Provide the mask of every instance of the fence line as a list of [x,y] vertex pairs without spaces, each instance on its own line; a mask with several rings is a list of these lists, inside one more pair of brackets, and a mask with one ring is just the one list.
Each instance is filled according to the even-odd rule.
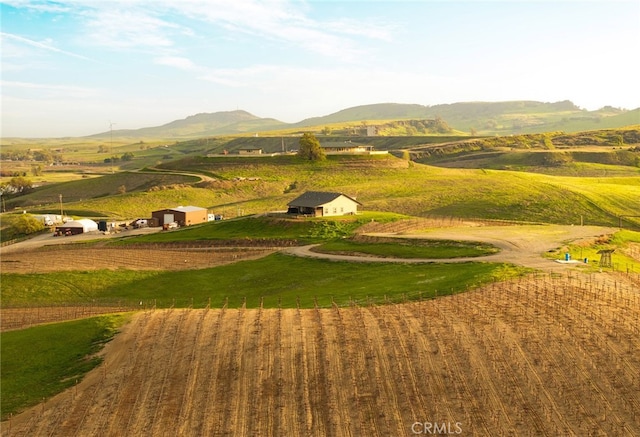
[[90,302],[82,302],[57,305],[45,304],[41,305],[35,304],[17,306],[3,305],[0,323],[0,331],[23,328],[39,324],[94,316],[109,313],[172,308],[257,308],[261,306],[265,308],[320,308],[388,305],[424,301],[443,298],[457,299],[465,293],[484,294],[489,295],[493,293],[514,293],[518,295],[520,289],[532,287],[538,291],[537,296],[552,297],[554,292],[570,293],[582,298],[602,294],[606,299],[624,294],[631,297],[636,305],[640,305],[640,273],[617,273],[623,276],[624,280],[620,280],[615,277],[600,278],[593,275],[579,275],[574,272],[568,272],[562,275],[541,273],[508,281],[460,290],[421,290],[393,295],[373,295],[358,299],[347,296],[338,299],[334,296],[299,295],[285,300],[280,296],[267,297],[261,296],[248,298],[231,294],[214,298],[209,296],[196,299],[192,296],[173,297],[164,299],[155,298],[119,300],[97,299]]

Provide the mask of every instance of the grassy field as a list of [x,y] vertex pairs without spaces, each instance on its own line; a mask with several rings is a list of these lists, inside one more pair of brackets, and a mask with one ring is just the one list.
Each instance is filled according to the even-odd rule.
[[95,209],[87,208],[94,210],[103,211],[107,214],[111,213],[111,202],[123,202],[122,197],[128,193],[141,193],[178,185],[191,185],[200,179],[194,176],[162,173],[156,172],[119,172],[99,177],[85,178],[78,180],[40,187],[28,194],[6,200],[6,208],[23,207],[49,205],[59,214],[60,208],[58,203],[61,195],[66,209],[83,209],[84,202],[91,201],[97,204],[106,203],[105,207]]
[[38,326],[22,330],[0,333],[2,348],[0,378],[2,389],[1,404],[2,420],[6,420],[9,416],[26,407],[37,403],[77,383],[90,370],[99,364],[102,360],[95,355],[116,333],[118,329],[127,319],[127,315],[111,315],[61,323]]
[[301,307],[313,307],[315,298],[320,306],[331,306],[333,301],[340,305],[347,305],[352,301],[384,301],[384,296],[391,301],[424,298],[435,295],[463,291],[470,287],[523,274],[527,270],[509,265],[484,263],[399,265],[376,263],[353,263],[301,258],[279,254],[275,254],[258,260],[246,261],[208,269],[164,272],[152,271],[108,270],[65,272],[42,274],[3,274],[2,306],[19,306],[77,304],[92,302],[112,303],[123,301],[134,302],[143,301],[144,305],[189,307],[222,306],[228,298],[228,306],[239,307],[246,300],[247,307],[258,307],[263,296],[265,307],[295,307],[299,297]]
[[354,216],[296,219],[265,216],[249,217],[243,217],[239,219],[216,221],[188,227],[174,231],[138,236],[119,242],[123,244],[140,243],[162,243],[180,241],[227,240],[250,239],[268,239],[293,240],[309,243],[335,238],[339,238],[351,235],[355,229],[364,224],[373,221],[384,223],[408,218],[408,216],[392,213],[369,211]]
[[478,169],[446,169],[409,162],[390,156],[372,158],[360,157],[333,157],[322,163],[308,164],[289,156],[247,158],[191,158],[165,165],[166,170],[200,173],[217,179],[195,183],[196,176],[128,172],[98,179],[76,181],[41,189],[13,201],[23,204],[39,205],[38,210],[59,211],[58,199],[62,193],[65,209],[95,211],[104,217],[136,218],[150,216],[151,211],[178,205],[193,205],[205,207],[227,218],[284,209],[290,200],[308,190],[338,191],[359,198],[363,210],[390,211],[416,216],[431,215],[514,220],[568,224],[617,224],[617,215],[631,215],[640,208],[637,193],[640,186],[640,175],[616,178],[588,177],[575,178],[510,171]]
[[315,248],[314,251],[325,253],[356,254],[363,254],[384,257],[439,259],[481,256],[496,253],[498,249],[488,244],[440,240],[406,239],[394,238],[390,241],[382,241],[366,242],[347,239],[337,240],[325,243]]

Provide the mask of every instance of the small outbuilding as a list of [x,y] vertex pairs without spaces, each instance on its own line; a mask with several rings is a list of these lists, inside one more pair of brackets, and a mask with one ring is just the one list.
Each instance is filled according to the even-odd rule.
[[156,223],[160,226],[168,225],[171,223],[176,223],[180,226],[186,226],[208,222],[208,209],[194,206],[180,206],[175,208],[165,209],[152,212],[152,223]]
[[75,235],[94,231],[98,231],[98,225],[95,221],[88,219],[80,219],[66,222],[61,225],[56,227],[56,235]]
[[238,154],[243,155],[262,155],[263,153],[263,149],[261,148],[252,147],[248,147],[246,148],[242,148],[238,150]]
[[288,214],[309,215],[315,217],[331,216],[352,215],[357,214],[357,207],[362,204],[353,198],[341,193],[333,192],[327,192],[309,191],[295,199],[288,204]]

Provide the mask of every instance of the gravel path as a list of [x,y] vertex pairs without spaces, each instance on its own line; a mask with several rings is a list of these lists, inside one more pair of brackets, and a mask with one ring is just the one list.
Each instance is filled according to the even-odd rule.
[[[500,249],[499,253],[481,257],[442,259],[410,259],[388,258],[369,256],[355,256],[319,253],[312,250],[316,245],[310,245],[285,249],[285,252],[298,256],[329,259],[339,261],[362,262],[426,263],[459,263],[472,261],[477,262],[506,262],[546,271],[558,272],[566,270],[567,267],[579,265],[581,263],[559,263],[543,257],[544,253],[561,247],[569,243],[611,234],[617,230],[615,228],[590,226],[528,225],[526,226],[500,226],[444,228],[431,230],[419,233],[378,233],[366,234],[372,236],[394,238],[438,239],[447,240],[476,241],[492,244]],[[579,258],[581,254],[572,254],[572,258]]]

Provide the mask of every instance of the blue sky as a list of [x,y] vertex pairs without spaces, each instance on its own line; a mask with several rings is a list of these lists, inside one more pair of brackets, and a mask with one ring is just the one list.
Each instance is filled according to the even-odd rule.
[[468,101],[534,100],[552,102],[567,99],[590,111],[608,105],[630,109],[640,107],[638,76],[640,44],[640,1],[436,1],[142,0],[10,0],[1,2],[2,136],[39,137],[82,136],[108,130],[110,121],[118,129],[157,126],[198,113],[243,109],[257,116],[295,122],[358,105],[389,102],[431,105]]

